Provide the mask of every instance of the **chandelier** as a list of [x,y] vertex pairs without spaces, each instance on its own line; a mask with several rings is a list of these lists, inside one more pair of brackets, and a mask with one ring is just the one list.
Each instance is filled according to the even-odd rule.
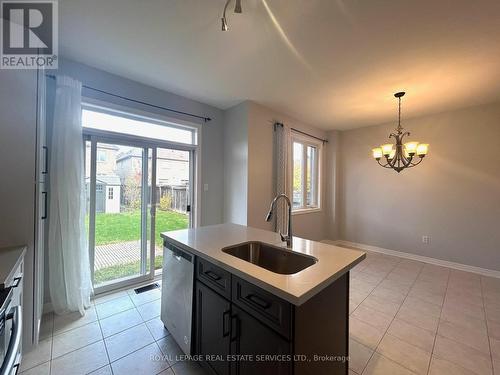
[[[410,135],[401,125],[401,97],[405,95],[405,92],[398,92],[393,95],[398,98],[399,104],[399,110],[398,125],[396,129],[396,133],[390,133],[389,138],[395,138],[395,145],[388,143],[376,148],[372,149],[373,156],[382,167],[392,169],[399,173],[404,169],[413,167],[421,163],[423,159],[428,152],[428,144],[412,141],[408,142],[403,145],[403,138]],[[382,163],[381,160],[384,157],[385,159]]]

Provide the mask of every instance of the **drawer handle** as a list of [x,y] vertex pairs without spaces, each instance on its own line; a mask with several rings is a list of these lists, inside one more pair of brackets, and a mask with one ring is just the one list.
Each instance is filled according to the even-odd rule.
[[248,300],[253,304],[263,309],[267,309],[269,308],[271,304],[258,296],[253,294],[250,294],[246,296],[247,301]]
[[22,281],[22,276],[14,278],[12,287],[15,288],[19,286],[21,279]]
[[204,273],[206,276],[214,281],[217,281],[221,279],[221,277],[217,274],[214,272],[210,270],[206,271]]

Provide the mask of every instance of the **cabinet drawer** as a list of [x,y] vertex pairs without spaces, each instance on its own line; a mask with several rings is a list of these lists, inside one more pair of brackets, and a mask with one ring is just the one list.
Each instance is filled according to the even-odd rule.
[[288,339],[291,337],[291,325],[292,305],[289,303],[260,288],[233,275],[232,288],[232,301],[240,307],[261,321],[269,326]]
[[231,274],[227,271],[226,271],[199,257],[197,257],[196,266],[196,273],[197,279],[203,282],[217,292],[228,299],[232,298],[231,297]]

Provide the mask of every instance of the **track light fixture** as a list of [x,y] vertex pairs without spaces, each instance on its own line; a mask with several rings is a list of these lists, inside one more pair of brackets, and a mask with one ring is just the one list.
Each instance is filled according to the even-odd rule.
[[[222,17],[221,19],[222,31],[226,31],[229,29],[226,16],[227,7],[228,7],[231,1],[232,0],[227,0],[224,7]],[[242,12],[241,0],[235,0],[235,4],[234,13],[238,13],[241,14]]]
[[237,13],[241,14],[242,13],[241,0],[236,0],[235,5],[234,12]]

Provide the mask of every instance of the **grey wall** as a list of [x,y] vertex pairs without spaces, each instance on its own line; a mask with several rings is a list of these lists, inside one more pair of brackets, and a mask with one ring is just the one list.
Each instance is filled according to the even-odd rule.
[[[500,240],[500,104],[492,104],[403,121],[403,125],[412,133],[412,139],[430,144],[430,152],[421,165],[399,173],[379,167],[371,157],[371,149],[387,141],[388,134],[394,127],[395,123],[340,132],[340,167],[338,176],[340,180],[339,235],[341,239],[500,271],[499,244]],[[429,235],[432,239],[428,245],[422,243],[422,235]]]
[[325,188],[326,200],[325,204],[327,229],[326,228],[325,238],[335,239],[339,239],[339,230],[340,222],[339,218],[340,196],[340,181],[339,177],[340,159],[339,151],[340,147],[340,132],[335,130],[328,132],[328,138],[329,142],[325,155]]
[[248,171],[248,104],[245,102],[225,111],[224,138],[224,159],[225,163],[224,170],[224,221],[245,225],[247,224]]
[[[274,197],[273,154],[273,123],[279,122],[323,139],[327,137],[326,132],[298,121],[290,117],[254,102],[250,102],[249,117],[249,177],[248,198],[249,202],[248,213],[248,225],[260,228],[272,230],[272,223],[268,223],[264,220],[269,208],[269,204]],[[325,168],[323,168],[322,191],[322,208],[320,212],[297,214],[293,214],[292,221],[294,235],[314,240],[322,240],[327,238],[328,220],[328,196],[325,191],[326,179]],[[323,161],[325,161],[328,147],[327,143],[324,148]]]
[[[225,133],[225,195],[225,221],[242,223],[254,227],[272,230],[272,223],[265,222],[265,216],[269,208],[269,204],[274,197],[273,154],[273,123],[280,122],[322,138],[328,137],[325,132],[251,101],[246,101],[226,112]],[[320,240],[328,238],[328,204],[329,196],[326,192],[326,172],[322,181],[323,189],[323,208],[321,212],[293,215],[292,221],[294,234],[309,239]],[[325,157],[324,171],[326,169],[327,161]],[[325,156],[329,146],[325,146]]]

